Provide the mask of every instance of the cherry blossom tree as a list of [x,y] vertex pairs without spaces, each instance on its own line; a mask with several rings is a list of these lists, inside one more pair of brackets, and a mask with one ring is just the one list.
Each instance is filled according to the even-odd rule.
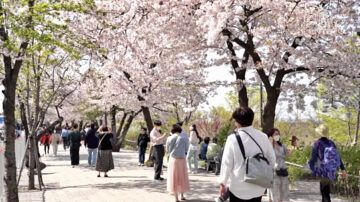
[[329,77],[336,77],[340,75],[346,75],[357,70],[352,67],[344,67],[334,54],[346,41],[348,37],[354,34],[355,30],[359,25],[359,2],[354,0],[340,1],[258,1],[248,0],[244,1],[225,0],[221,1],[202,1],[200,7],[196,12],[199,18],[198,24],[204,28],[208,43],[218,47],[217,53],[222,56],[219,60],[220,64],[230,63],[235,73],[238,84],[238,94],[240,106],[248,106],[248,99],[246,85],[254,80],[246,79],[245,75],[249,71],[255,71],[264,85],[267,95],[267,100],[264,110],[262,127],[265,132],[274,126],[275,109],[281,92],[291,92],[290,87],[297,87],[297,82],[303,78],[296,76],[303,72],[309,79],[319,74]]
[[2,56],[1,60],[3,64],[1,70],[3,76],[4,96],[3,105],[4,113],[5,151],[5,174],[4,179],[5,185],[5,201],[9,201],[14,202],[18,201],[18,191],[16,181],[15,148],[15,130],[14,126],[15,118],[14,114],[15,108],[15,97],[19,73],[26,61],[31,61],[32,52],[36,52],[38,47],[45,47],[53,45],[60,47],[64,50],[69,50],[79,45],[85,44],[84,41],[77,43],[77,35],[68,30],[65,25],[66,19],[58,18],[64,14],[74,16],[76,13],[85,11],[92,6],[84,2],[65,1],[43,1],[21,0],[19,1],[10,1],[2,2],[0,6],[0,43]]

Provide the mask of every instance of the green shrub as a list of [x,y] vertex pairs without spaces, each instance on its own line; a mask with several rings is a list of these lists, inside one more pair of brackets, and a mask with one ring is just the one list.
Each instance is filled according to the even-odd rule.
[[342,178],[338,178],[340,179],[335,183],[335,188],[336,192],[343,196],[345,196],[352,199],[358,198],[360,196],[359,191],[360,183],[359,185],[359,180],[360,156],[360,147],[338,146],[338,149],[342,159],[343,163],[348,174],[348,178],[346,180]]
[[216,137],[218,140],[218,144],[222,146],[223,147],[224,147],[226,140],[229,134],[230,133],[234,130],[233,125],[234,125],[232,120],[231,122],[227,123],[226,125],[222,127],[216,135]]
[[[307,147],[300,148],[294,151],[294,152],[292,156],[287,158],[286,161],[294,163],[301,165],[306,165],[308,160],[311,158],[312,147],[310,146],[305,146]],[[309,174],[309,172],[303,171],[302,168],[297,167],[293,166],[288,166],[289,174],[289,179],[290,183],[292,183],[296,180],[301,178]]]

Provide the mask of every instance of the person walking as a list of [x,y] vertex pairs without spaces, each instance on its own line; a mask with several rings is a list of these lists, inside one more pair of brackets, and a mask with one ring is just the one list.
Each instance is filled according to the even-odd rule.
[[330,191],[330,187],[332,182],[337,180],[337,172],[339,168],[342,170],[342,175],[346,180],[347,176],[347,173],[338,151],[334,142],[329,139],[329,129],[327,125],[322,124],[316,128],[315,131],[320,137],[313,145],[312,153],[312,157],[308,162],[312,175],[320,179],[320,190],[322,197],[322,202],[331,202]]
[[97,154],[98,149],[99,141],[98,137],[96,137],[96,133],[97,129],[95,129],[95,124],[93,123],[90,124],[90,129],[88,130],[87,131],[85,138],[84,144],[88,149],[88,165],[92,167],[94,167],[96,162]]
[[54,156],[57,156],[58,146],[59,142],[60,144],[61,138],[60,133],[59,135],[60,130],[57,129],[54,134],[51,135],[49,141],[50,145],[51,144],[53,151]]
[[107,126],[103,126],[99,128],[98,132],[99,144],[97,157],[95,169],[98,173],[97,177],[100,177],[101,172],[104,172],[104,177],[108,177],[107,172],[113,169],[114,169],[114,165],[112,153],[112,143],[113,135]]
[[79,151],[81,144],[81,135],[78,129],[78,125],[75,123],[73,126],[73,131],[68,135],[68,139],[70,146],[70,152],[71,164],[73,168],[79,165]]
[[139,159],[138,166],[144,166],[145,158],[145,154],[148,142],[150,142],[150,138],[149,137],[146,133],[147,128],[142,127],[141,130],[141,132],[138,137],[137,143],[139,155]]
[[46,133],[40,138],[40,142],[43,146],[44,144],[44,152],[46,156],[46,153],[49,154],[50,143],[50,139],[51,135],[50,131],[46,131]]
[[[190,142],[189,150],[188,150],[186,158],[187,162],[187,167],[189,172],[193,172],[197,172],[198,168],[198,157],[199,143],[200,141],[198,137],[199,137],[199,135],[195,124],[190,127],[190,135],[189,144]],[[193,171],[192,171],[191,164],[191,158],[195,159],[194,160],[194,166],[195,170]]]
[[170,156],[168,170],[167,187],[167,191],[174,194],[176,202],[178,202],[178,194],[182,195],[181,196],[181,200],[186,200],[184,194],[190,190],[189,180],[187,172],[185,157],[185,153],[189,148],[189,141],[185,138],[180,135],[182,129],[177,123],[172,126],[171,132],[173,135],[168,138],[166,144],[166,149]]
[[69,129],[66,125],[62,130],[61,134],[62,142],[64,150],[65,152],[66,150],[66,149],[68,146],[68,139]]
[[288,172],[287,167],[285,162],[285,158],[288,157],[292,156],[292,155],[296,148],[296,142],[294,142],[293,148],[289,153],[289,151],[285,144],[283,144],[280,140],[280,131],[276,128],[274,128],[269,131],[268,135],[270,142],[273,146],[276,158],[275,169],[274,179],[273,184],[273,188],[268,189],[268,194],[269,202],[279,202],[288,201],[289,199],[289,187]]
[[272,167],[274,167],[275,161],[275,154],[266,134],[252,127],[254,117],[254,113],[249,107],[240,107],[233,112],[232,117],[235,121],[236,129],[227,139],[225,145],[222,159],[220,175],[218,181],[220,185],[220,196],[226,196],[226,185],[230,178],[230,184],[229,188],[230,194],[230,202],[241,202],[245,201],[250,202],[260,202],[263,194],[266,188],[258,185],[247,182],[245,182],[244,177],[246,172],[245,165],[245,160],[242,154],[238,140],[239,139],[243,142],[243,146],[247,157],[254,156],[257,154],[262,153]]
[[166,132],[162,135],[161,136],[160,129],[162,124],[161,121],[157,120],[155,120],[154,123],[154,127],[150,134],[150,137],[151,143],[153,147],[153,151],[154,167],[155,172],[154,179],[157,180],[165,180],[161,176],[163,164],[163,158],[165,153],[164,148],[164,140],[168,135],[168,133]]

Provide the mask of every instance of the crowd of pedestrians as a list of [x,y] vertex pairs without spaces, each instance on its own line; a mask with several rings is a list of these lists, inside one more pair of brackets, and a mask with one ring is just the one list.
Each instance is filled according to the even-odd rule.
[[[168,153],[166,183],[168,192],[174,195],[175,201],[186,200],[185,193],[190,192],[190,186],[188,173],[198,173],[198,160],[204,160],[209,163],[214,162],[214,172],[218,175],[219,195],[214,201],[223,202],[228,200],[232,202],[261,202],[263,194],[267,192],[269,202],[278,202],[289,201],[289,175],[285,159],[293,154],[296,149],[296,136],[291,143],[291,150],[283,143],[279,129],[274,128],[270,130],[266,134],[256,129],[252,125],[254,118],[254,113],[250,108],[242,107],[235,110],[232,115],[236,129],[228,135],[224,148],[219,145],[215,136],[211,141],[209,137],[202,138],[194,124],[189,127],[189,134],[182,127],[182,122],[173,125],[170,132],[161,132],[162,122],[158,120],[154,121],[154,127],[148,136],[147,129],[143,126],[137,139],[138,157],[138,166],[145,166],[145,154],[150,142],[149,158],[154,164],[154,180],[163,181],[165,176],[163,173],[165,153]],[[114,168],[114,162],[112,154],[114,139],[111,129],[106,126],[102,126],[97,129],[93,123],[80,132],[77,124],[73,124],[71,128],[66,125],[62,130],[57,128],[53,134],[49,130],[39,139],[44,148],[45,154],[49,152],[49,146],[53,146],[53,152],[56,157],[58,144],[62,142],[65,151],[70,146],[70,160],[72,168],[79,165],[79,151],[82,139],[88,151],[88,167],[95,167],[99,178],[104,172],[104,177],[108,177],[108,172]],[[312,174],[320,180],[320,189],[323,202],[330,202],[330,184],[337,179],[337,172],[340,167],[342,171],[342,177],[347,177],[344,165],[333,141],[329,139],[329,131],[327,125],[321,125],[315,129],[320,138],[313,144],[312,157],[308,163]]]

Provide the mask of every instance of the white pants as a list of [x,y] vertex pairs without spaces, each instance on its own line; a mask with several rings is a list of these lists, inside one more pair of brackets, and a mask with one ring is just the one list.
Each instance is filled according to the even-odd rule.
[[57,154],[58,146],[58,144],[52,144],[53,153],[56,157]]

